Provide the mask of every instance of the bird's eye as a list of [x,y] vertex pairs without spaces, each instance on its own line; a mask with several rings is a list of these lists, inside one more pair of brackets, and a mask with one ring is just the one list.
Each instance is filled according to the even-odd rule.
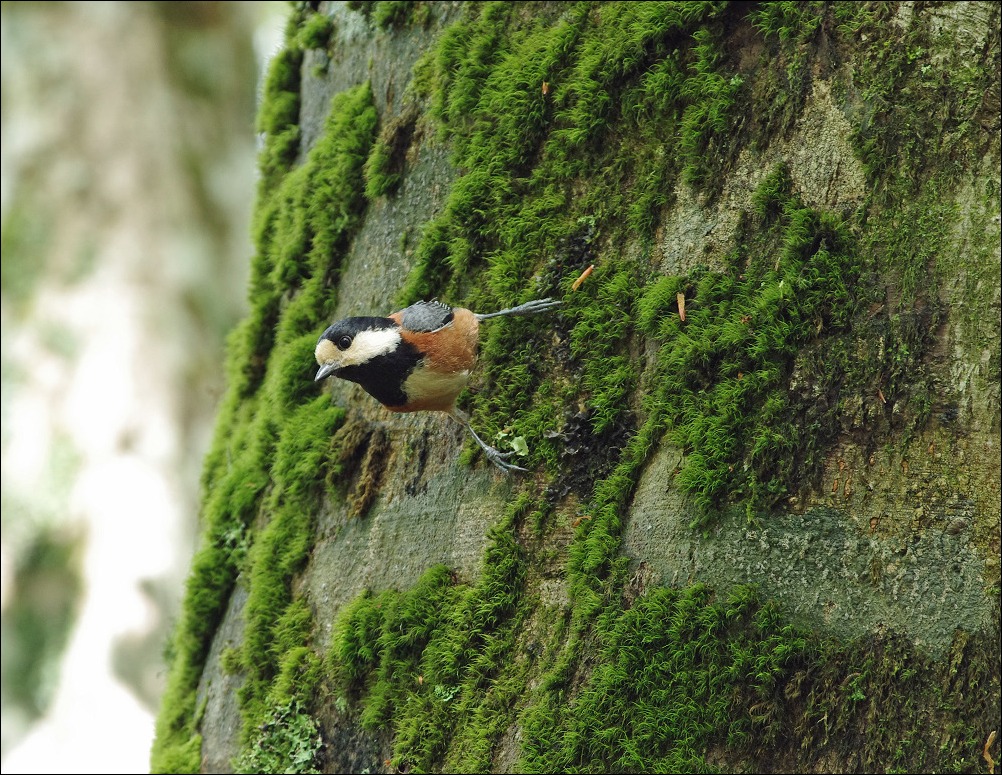
[[341,350],[345,350],[349,348],[352,342],[352,338],[348,335],[344,335],[339,338],[336,342],[336,346]]

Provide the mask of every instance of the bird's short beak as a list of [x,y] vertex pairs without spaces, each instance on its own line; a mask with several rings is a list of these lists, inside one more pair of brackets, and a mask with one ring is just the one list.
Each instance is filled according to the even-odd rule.
[[333,362],[328,362],[321,366],[316,375],[315,381],[320,381],[335,373],[338,369],[338,364]]

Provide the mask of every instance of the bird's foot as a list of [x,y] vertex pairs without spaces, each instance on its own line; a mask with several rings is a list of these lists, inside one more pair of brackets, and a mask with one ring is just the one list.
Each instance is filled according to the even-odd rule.
[[501,470],[508,474],[513,471],[526,472],[530,470],[506,461],[516,452],[503,452],[484,442],[474,430],[465,417],[457,411],[452,416],[465,426],[490,461]]
[[475,315],[478,320],[483,320],[500,316],[537,314],[554,308],[563,304],[562,300],[547,298],[528,302],[515,307],[502,310],[493,313],[479,314]]

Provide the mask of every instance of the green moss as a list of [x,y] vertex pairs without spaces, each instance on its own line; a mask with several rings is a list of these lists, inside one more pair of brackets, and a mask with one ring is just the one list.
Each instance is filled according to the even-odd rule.
[[[642,302],[641,320],[649,334],[663,342],[651,394],[670,427],[670,439],[686,453],[677,482],[703,513],[710,513],[731,501],[743,502],[750,516],[769,509],[800,485],[814,484],[825,451],[840,429],[834,413],[818,415],[808,405],[820,394],[834,406],[840,401],[845,365],[835,358],[814,380],[809,393],[801,395],[791,387],[798,355],[808,346],[825,347],[822,342],[849,329],[854,314],[861,263],[845,223],[833,215],[816,213],[789,195],[786,172],[781,168],[767,177],[753,198],[758,222],[748,220],[728,260],[728,272],[698,272],[687,278],[655,280]],[[686,320],[682,322],[674,290],[685,297]]]
[[[960,641],[952,667],[936,665],[896,640],[868,640],[846,646],[823,642],[789,623],[777,608],[760,600],[752,587],[738,586],[721,598],[699,585],[684,590],[656,589],[630,607],[598,620],[594,666],[583,686],[571,696],[553,692],[522,716],[526,752],[520,771],[542,772],[730,771],[738,761],[750,771],[785,765],[782,752],[816,762],[834,756],[849,769],[945,768],[975,772],[986,725],[973,728],[953,722],[954,718],[976,719],[991,692],[972,690],[975,685],[998,687],[999,669],[985,659],[989,632],[980,646]],[[930,728],[949,730],[933,740],[925,732]]]
[[432,566],[414,587],[402,593],[388,591],[360,596],[339,614],[329,655],[330,665],[348,696],[360,702],[360,723],[369,729],[390,726],[395,730],[394,766],[425,771],[443,758],[456,739],[463,740],[460,759],[475,770],[488,768],[492,745],[503,730],[506,707],[496,704],[499,692],[511,698],[518,693],[518,678],[503,669],[500,657],[510,651],[526,611],[520,594],[526,571],[523,555],[511,533],[513,521],[526,510],[527,502],[522,498],[500,524],[492,529],[479,580],[474,585],[460,584],[446,566]]
[[[245,721],[245,745],[260,746],[250,735],[277,706],[296,701],[306,708],[311,701],[316,670],[303,648],[311,628],[308,613],[294,597],[291,581],[303,566],[311,546],[313,505],[327,484],[327,454],[344,414],[315,392],[310,367],[316,332],[330,315],[339,263],[363,211],[362,168],[375,134],[376,117],[368,84],[335,96],[324,134],[299,168],[267,167],[271,186],[261,185],[255,228],[256,253],[252,271],[250,317],[230,336],[229,391],[220,412],[215,439],[203,471],[205,535],[194,560],[181,619],[173,637],[174,660],[157,726],[152,768],[167,771],[190,759],[197,736],[196,689],[212,638],[239,571],[247,578],[246,634],[240,661],[247,677],[239,697]],[[274,105],[266,102],[264,126],[270,128],[261,162],[263,168],[270,164],[269,143],[293,129],[291,109],[278,120]],[[277,56],[270,82],[287,88],[295,52]],[[273,87],[273,99],[281,103],[289,89]]]
[[362,13],[380,30],[389,30],[396,27],[402,27],[412,24],[420,26],[425,24],[430,16],[427,3],[416,0],[352,0],[347,5],[351,9]]
[[325,14],[317,12],[310,15],[298,30],[297,35],[297,41],[300,48],[304,50],[315,49],[327,49],[335,32],[335,27],[333,19]]
[[387,144],[382,142],[375,145],[366,164],[366,196],[371,201],[375,200],[382,196],[395,190],[399,184],[402,177],[400,173],[395,173],[390,171],[391,166],[392,150]]
[[258,167],[261,175],[258,191],[260,200],[267,200],[267,194],[293,165],[299,150],[300,69],[302,62],[302,52],[297,48],[285,48],[273,57],[270,64],[257,121],[257,130],[265,135],[265,142],[259,157]]
[[381,29],[385,30],[395,26],[403,26],[408,22],[415,9],[420,3],[409,0],[382,0],[375,3],[371,15],[372,21]]
[[294,600],[291,583],[306,562],[313,540],[312,505],[324,489],[325,463],[333,434],[343,419],[343,410],[333,407],[326,396],[319,396],[310,403],[302,405],[286,421],[275,452],[275,462],[271,470],[274,485],[264,508],[271,518],[255,538],[248,557],[248,596],[244,611],[245,628],[242,660],[245,670],[245,681],[240,693],[240,701],[245,717],[245,730],[252,730],[276,700],[271,696],[277,689],[282,699],[297,698],[311,700],[312,684],[302,680],[282,691],[284,672],[291,669],[287,660],[294,659],[295,670],[301,668],[298,659],[309,655],[296,652],[309,638],[312,625],[311,612],[301,601]]
[[192,734],[174,745],[168,746],[160,745],[154,748],[153,761],[157,762],[157,771],[176,773],[184,773],[199,772],[201,765],[201,752],[202,738],[200,734]]
[[377,141],[373,146],[364,168],[366,187],[366,196],[371,202],[382,196],[395,193],[403,177],[406,156],[415,135],[415,124],[419,115],[415,103],[410,103],[391,121],[383,128]]
[[[239,569],[248,581],[247,638],[241,653],[246,756],[275,755],[264,767],[315,765],[310,707],[322,675],[335,678],[347,713],[365,728],[393,730],[394,766],[415,770],[487,771],[513,728],[522,733],[517,770],[644,771],[728,767],[818,768],[835,759],[857,769],[974,769],[987,721],[998,716],[998,665],[991,635],[959,639],[950,663],[933,663],[890,636],[856,644],[826,643],[805,634],[751,590],[663,589],[629,595],[620,535],[630,500],[651,451],[667,439],[686,453],[675,483],[692,497],[694,525],[707,527],[721,509],[739,508],[763,520],[790,495],[810,489],[831,446],[850,427],[886,441],[923,427],[934,391],[923,366],[939,321],[936,267],[949,234],[954,187],[984,147],[977,102],[997,83],[997,67],[937,67],[930,25],[890,25],[890,4],[565,3],[472,3],[419,63],[414,93],[430,107],[373,137],[375,115],[366,89],[341,96],[324,136],[299,169],[297,47],[276,61],[268,92],[250,316],[230,340],[231,389],[205,470],[207,546],[196,560],[153,762],[190,760],[197,736],[195,690],[208,643]],[[315,657],[311,612],[293,590],[312,537],[312,510],[324,490],[340,491],[355,449],[380,444],[312,394],[310,349],[336,298],[339,262],[367,200],[394,194],[414,132],[427,118],[452,145],[458,177],[440,212],[422,231],[401,303],[438,296],[486,312],[532,298],[558,295],[565,303],[559,314],[485,325],[477,381],[463,400],[488,439],[524,438],[537,478],[519,482],[513,507],[492,530],[480,577],[469,584],[436,565],[412,589],[366,593],[340,612],[326,660]],[[680,184],[712,204],[740,152],[764,148],[796,123],[818,72],[828,73],[868,175],[866,199],[858,209],[830,213],[801,202],[790,169],[777,164],[754,192],[733,243],[681,276],[653,272],[666,214]],[[382,27],[403,22],[410,4],[352,4]],[[372,460],[361,466],[365,488],[344,495],[363,516],[382,471]],[[569,596],[568,610],[542,605],[536,591],[555,575]],[[578,511],[569,545],[559,506],[570,493]],[[818,51],[853,64],[851,84]],[[843,416],[849,404],[863,406],[851,427]],[[742,60],[758,49],[758,66]]]
[[709,591],[699,585],[683,591],[658,589],[621,614],[605,632],[595,669],[572,703],[550,702],[536,706],[525,718],[526,745],[523,766],[526,771],[606,772],[610,771],[703,772],[717,770],[706,762],[706,749],[716,742],[741,749],[753,735],[762,733],[767,713],[749,714],[750,700],[766,705],[781,690],[786,678],[804,664],[808,645],[802,634],[778,620],[773,610],[762,608],[748,588],[737,588],[728,599],[716,602]]

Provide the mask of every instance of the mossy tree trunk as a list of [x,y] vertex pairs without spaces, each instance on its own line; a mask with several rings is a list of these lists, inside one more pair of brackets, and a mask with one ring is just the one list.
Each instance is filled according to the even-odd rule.
[[[1000,336],[999,7],[991,3],[375,3],[298,6],[269,78],[259,124],[264,135],[249,318],[231,336],[230,391],[205,468],[204,544],[195,559],[153,756],[156,770],[375,771],[982,770],[999,747],[988,741],[999,716]],[[461,403],[495,444],[527,449],[528,477],[501,476],[445,417],[391,415],[353,385],[314,386],[313,344],[332,318],[386,313],[431,296],[485,311],[545,295],[564,299],[557,315],[485,323],[478,374]]]

